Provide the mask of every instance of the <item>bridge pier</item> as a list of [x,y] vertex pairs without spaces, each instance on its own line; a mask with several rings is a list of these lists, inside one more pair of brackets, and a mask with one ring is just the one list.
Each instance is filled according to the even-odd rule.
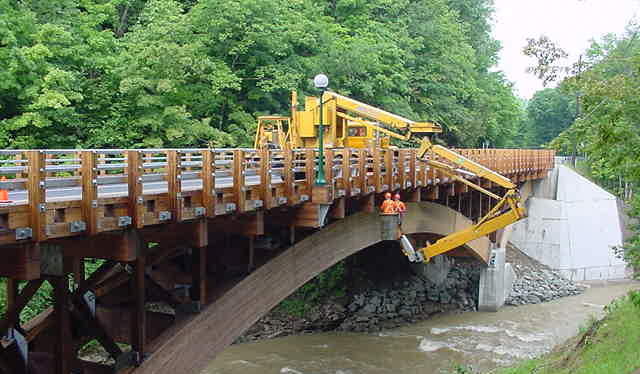
[[510,263],[506,263],[506,251],[504,247],[497,247],[492,249],[490,260],[487,267],[482,269],[480,276],[478,310],[486,312],[496,312],[503,306],[511,291],[515,277],[515,273]]

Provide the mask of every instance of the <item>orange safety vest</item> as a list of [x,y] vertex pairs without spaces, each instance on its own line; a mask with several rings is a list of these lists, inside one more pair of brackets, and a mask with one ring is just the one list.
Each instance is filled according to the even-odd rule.
[[396,213],[396,209],[394,201],[389,199],[390,200],[384,200],[380,208],[383,214],[394,214]]
[[396,212],[400,213],[404,213],[406,210],[406,206],[403,202],[398,200],[399,201],[394,201],[394,204]]

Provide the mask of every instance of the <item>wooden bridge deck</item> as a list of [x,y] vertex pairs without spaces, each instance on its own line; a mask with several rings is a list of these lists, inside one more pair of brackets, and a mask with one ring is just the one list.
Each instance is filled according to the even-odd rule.
[[[140,363],[145,355],[164,342],[156,339],[162,330],[182,318],[183,313],[197,312],[221,291],[216,287],[225,283],[237,262],[247,270],[267,261],[281,247],[295,243],[330,220],[339,220],[357,212],[374,212],[381,192],[400,191],[406,201],[437,200],[444,196],[460,196],[468,192],[467,185],[450,180],[416,158],[414,149],[386,150],[337,149],[325,151],[327,186],[314,186],[318,152],[314,150],[194,149],[163,149],[159,150],[0,150],[0,173],[8,178],[0,182],[0,189],[8,189],[11,202],[0,204],[0,276],[7,277],[8,300],[4,319],[0,320],[0,334],[10,333],[0,348],[0,373],[20,373],[26,370],[18,360],[20,335],[28,342],[29,362],[36,366],[39,358],[48,372],[68,374],[71,368],[85,373],[114,372],[104,365],[91,364],[78,359],[77,350],[90,340],[96,338],[115,360],[116,370]],[[545,177],[554,162],[554,152],[544,150],[468,149],[457,152],[512,179],[516,183]],[[19,324],[18,316],[45,279],[55,289],[53,307],[26,324]],[[86,279],[84,272],[85,258],[106,261]],[[168,304],[175,313],[169,315],[148,310],[150,301]],[[490,203],[480,203],[476,216],[489,209]],[[129,354],[115,343],[125,343],[131,346]],[[491,183],[482,180],[481,186],[492,189]],[[20,280],[30,281],[22,288],[17,287]],[[70,287],[69,274],[74,280]]]

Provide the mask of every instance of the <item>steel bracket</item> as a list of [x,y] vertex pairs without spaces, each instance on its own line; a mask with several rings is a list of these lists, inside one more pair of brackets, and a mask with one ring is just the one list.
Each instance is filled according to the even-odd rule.
[[16,238],[16,240],[22,240],[32,238],[33,235],[32,228],[28,227],[24,227],[20,228],[16,228],[15,232]]
[[96,313],[96,298],[95,294],[90,291],[88,291],[83,295],[83,299],[92,315],[93,316],[95,317]]
[[120,227],[124,227],[128,226],[132,224],[132,217],[128,216],[119,216],[118,219],[118,226]]
[[86,230],[86,222],[82,221],[73,221],[69,223],[69,231],[72,233],[81,232]]

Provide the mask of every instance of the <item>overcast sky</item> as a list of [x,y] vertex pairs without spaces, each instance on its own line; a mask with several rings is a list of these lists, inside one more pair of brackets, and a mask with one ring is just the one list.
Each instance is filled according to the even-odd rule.
[[505,72],[509,80],[514,82],[519,96],[529,98],[538,90],[543,88],[539,80],[532,75],[525,72],[526,67],[533,65],[534,60],[523,55],[522,50],[528,37],[536,38],[544,34],[570,54],[568,61],[577,61],[579,56],[590,44],[590,40],[612,32],[618,34],[623,33],[626,25],[640,10],[640,0],[495,0],[494,37],[502,43],[502,49],[498,69]]

